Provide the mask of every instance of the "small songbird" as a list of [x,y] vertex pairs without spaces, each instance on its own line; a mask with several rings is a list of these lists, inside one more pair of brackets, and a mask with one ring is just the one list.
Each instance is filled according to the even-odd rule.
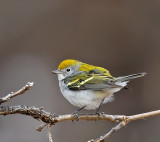
[[130,80],[136,78],[144,76],[147,73],[140,73],[128,75],[129,76],[114,77],[110,74],[108,70],[104,68],[91,65],[81,62],[77,60],[67,59],[60,63],[60,64],[57,70],[52,71],[52,72],[57,74],[58,75],[59,85],[61,92],[66,99],[73,105],[80,108],[74,113],[76,113],[83,109],[88,109],[88,110],[92,109],[96,109],[96,113],[98,112],[102,104],[104,104],[113,100],[113,94],[123,88],[128,88],[126,87],[125,87]]

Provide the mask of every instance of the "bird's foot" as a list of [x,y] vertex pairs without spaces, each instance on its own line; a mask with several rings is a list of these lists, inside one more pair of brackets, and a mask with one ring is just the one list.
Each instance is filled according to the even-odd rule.
[[99,112],[99,110],[96,110],[96,112],[92,114],[94,115],[98,115],[99,116],[105,113],[103,112]]
[[[78,114],[79,110],[78,112],[77,110],[73,112],[72,115],[74,115],[76,121],[80,120],[79,119],[79,112]],[[74,122],[74,120],[71,121]]]
[[73,117],[76,117],[77,122],[79,119],[79,112],[87,106],[83,106],[77,110],[76,110],[71,114],[75,116]]

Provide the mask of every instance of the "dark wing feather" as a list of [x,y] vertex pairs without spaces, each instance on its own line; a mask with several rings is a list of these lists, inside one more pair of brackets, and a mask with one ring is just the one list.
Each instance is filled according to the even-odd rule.
[[112,81],[111,77],[109,77],[105,75],[100,74],[96,74],[92,73],[93,74],[88,74],[85,72],[78,74],[78,78],[77,75],[68,77],[69,78],[64,79],[64,82],[67,87],[71,90],[101,90],[109,88],[118,88],[121,87],[117,85],[113,82]]

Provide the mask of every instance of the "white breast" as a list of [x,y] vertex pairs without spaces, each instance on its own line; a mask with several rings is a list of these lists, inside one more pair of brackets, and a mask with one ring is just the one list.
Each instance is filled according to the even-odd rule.
[[105,98],[104,102],[102,103],[106,103],[111,101],[112,100],[113,100],[112,94],[115,92],[120,90],[120,88],[119,88],[115,90],[115,87],[114,90],[112,89],[100,91],[87,90],[83,90],[77,91],[70,90],[67,88],[66,88],[64,83],[62,82],[64,81],[59,81],[59,86],[63,96],[73,105],[77,107],[81,107],[86,106],[85,110],[86,109],[94,109],[98,108],[103,99]]

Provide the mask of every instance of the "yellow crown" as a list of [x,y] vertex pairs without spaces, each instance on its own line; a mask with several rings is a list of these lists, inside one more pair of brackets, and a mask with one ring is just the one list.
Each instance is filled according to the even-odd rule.
[[69,59],[62,61],[59,66],[59,67],[57,68],[61,70],[66,68],[71,65],[78,65],[76,64],[80,61]]
[[57,68],[61,70],[66,68],[72,65],[72,66],[76,66],[79,62],[81,64],[79,70],[80,71],[91,71],[96,69],[97,71],[98,72],[110,77],[112,77],[108,70],[104,68],[91,65],[81,62],[77,60],[69,59],[62,61],[59,66],[59,67]]

